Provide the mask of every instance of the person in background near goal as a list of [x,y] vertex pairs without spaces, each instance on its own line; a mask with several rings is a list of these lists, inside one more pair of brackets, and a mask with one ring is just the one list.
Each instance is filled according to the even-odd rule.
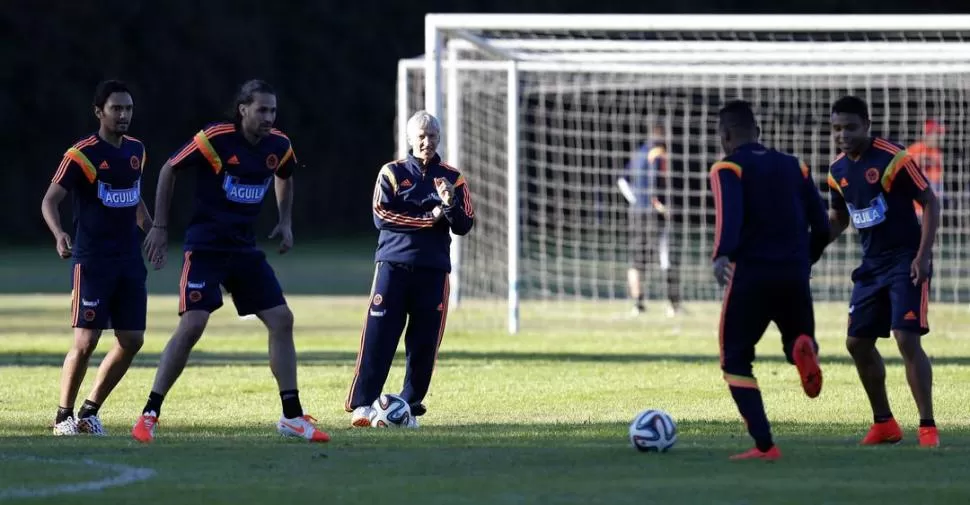
[[[106,435],[98,414],[100,407],[125,374],[143,343],[147,309],[146,268],[141,253],[139,228],[146,232],[152,227],[152,220],[140,194],[141,181],[145,159],[145,148],[141,141],[127,135],[133,112],[133,99],[126,83],[110,80],[98,84],[94,98],[94,113],[100,123],[99,130],[76,143],[66,152],[43,199],[42,214],[55,239],[57,252],[63,258],[73,258],[71,323],[74,328],[74,342],[63,363],[59,403],[53,428],[54,435],[75,435],[79,433]],[[114,327],[116,343],[100,364],[94,386],[75,418],[74,404],[90,358],[97,345],[103,330]],[[58,206],[69,192],[72,196],[75,245],[61,227]]]
[[267,192],[274,187],[279,211],[279,221],[269,237],[281,237],[279,253],[283,254],[292,247],[291,212],[293,197],[293,172],[297,162],[289,137],[272,127],[278,110],[275,90],[264,81],[250,80],[242,86],[236,98],[232,121],[215,123],[206,127],[165,163],[160,172],[156,200],[156,223],[146,240],[147,254],[157,269],[165,265],[168,244],[167,225],[176,175],[185,170],[196,175],[196,209],[185,235],[183,267],[180,282],[179,325],[163,351],[148,401],[132,430],[134,439],[147,443],[153,440],[163,400],[185,367],[192,348],[202,335],[211,314],[223,305],[221,286],[229,292],[239,316],[255,314],[269,330],[269,365],[279,387],[283,413],[277,425],[280,435],[304,438],[312,442],[327,442],[330,436],[317,428],[312,417],[304,414],[297,391],[297,359],[293,339],[293,315],[288,307],[279,283],[263,252],[256,248],[254,225]]
[[[927,180],[940,202],[941,212],[943,205],[943,158],[941,149],[945,128],[941,122],[931,119],[924,122],[922,138],[908,147],[906,150],[923,170]],[[918,217],[922,218],[923,209],[919,202],[914,202]]]
[[804,391],[809,398],[818,397],[822,387],[822,374],[818,359],[810,275],[811,266],[819,259],[828,241],[830,231],[824,203],[809,168],[796,157],[767,148],[758,142],[760,131],[750,105],[743,101],[731,101],[719,111],[719,134],[726,158],[713,164],[710,173],[710,184],[715,203],[716,219],[713,265],[715,278],[724,289],[720,326],[720,363],[725,380],[756,447],[730,458],[776,460],[782,456],[773,440],[758,384],[752,369],[756,345],[771,322],[775,322],[781,334],[783,350],[787,360],[797,368]]
[[[920,446],[935,447],[940,443],[933,416],[931,364],[922,346],[921,337],[929,332],[928,311],[932,248],[940,217],[940,207],[936,195],[919,166],[910,154],[898,144],[870,135],[870,118],[867,103],[858,97],[846,96],[833,103],[831,121],[834,140],[842,152],[831,165],[827,181],[831,191],[832,242],[852,223],[859,233],[862,245],[862,264],[852,272],[853,288],[850,301],[846,345],[855,363],[874,415],[874,423],[860,443],[867,445],[900,442],[903,434],[891,411],[885,387],[885,365],[876,347],[877,339],[893,333],[905,365],[906,375],[920,415],[918,437]],[[924,208],[924,217],[921,225],[913,205],[914,200]]]
[[410,149],[407,157],[384,165],[378,174],[373,197],[374,225],[380,230],[375,258],[376,267],[353,378],[345,405],[347,411],[352,412],[351,425],[358,427],[370,426],[371,406],[381,393],[403,330],[406,349],[406,372],[401,397],[410,404],[413,416],[421,416],[427,412],[422,402],[428,392],[437,355],[445,327],[449,301],[450,233],[465,235],[473,228],[474,211],[469,190],[464,177],[457,169],[442,162],[437,152],[442,127],[436,117],[420,110],[409,118],[406,128]]
[[629,240],[630,267],[627,274],[629,296],[634,300],[633,315],[641,314],[646,311],[643,278],[652,252],[657,254],[661,268],[666,274],[667,295],[669,300],[667,314],[670,318],[682,311],[679,280],[679,231],[676,225],[681,222],[677,206],[672,205],[672,180],[666,148],[666,135],[661,122],[652,125],[650,138],[641,145],[628,163],[629,181],[621,176],[617,181],[620,191],[630,204],[629,221],[630,225]]

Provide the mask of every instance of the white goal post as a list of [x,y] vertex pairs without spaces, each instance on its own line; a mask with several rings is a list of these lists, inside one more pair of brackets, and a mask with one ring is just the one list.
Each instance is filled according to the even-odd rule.
[[[534,301],[566,319],[626,303],[625,271],[629,264],[628,205],[614,185],[632,152],[646,139],[645,124],[661,121],[678,204],[665,236],[676,237],[681,295],[687,300],[718,300],[718,292],[709,271],[713,208],[707,201],[706,170],[720,155],[715,128],[717,105],[730,98],[744,98],[756,105],[767,145],[795,153],[812,166],[819,183],[836,151],[828,137],[827,112],[833,100],[848,92],[867,98],[873,111],[873,132],[907,144],[918,142],[929,119],[945,125],[945,140],[939,148],[943,158],[944,221],[936,249],[933,300],[966,303],[970,298],[970,154],[970,15],[584,15],[428,14],[425,22],[425,55],[399,62],[397,128],[399,155],[406,153],[405,119],[421,107],[443,120],[443,158],[463,170],[475,198],[477,228],[468,236],[453,240],[452,306],[467,299],[503,302],[507,330],[514,334],[520,327],[520,300]],[[852,232],[829,250],[814,272],[817,300],[848,301],[849,275],[859,258],[858,244]],[[647,273],[646,290],[653,300],[665,296],[662,273]]]

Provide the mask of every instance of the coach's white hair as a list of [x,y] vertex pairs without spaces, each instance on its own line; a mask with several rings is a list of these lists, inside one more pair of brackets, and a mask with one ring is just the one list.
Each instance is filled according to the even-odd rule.
[[432,130],[440,135],[441,131],[441,124],[437,118],[425,110],[416,111],[408,120],[406,130],[409,145],[419,130]]

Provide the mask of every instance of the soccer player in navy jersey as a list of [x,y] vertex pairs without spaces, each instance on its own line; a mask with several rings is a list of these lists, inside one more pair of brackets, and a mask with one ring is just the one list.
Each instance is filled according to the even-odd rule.
[[264,81],[252,80],[242,86],[235,102],[234,121],[209,124],[165,163],[160,172],[156,200],[156,223],[146,239],[146,249],[150,260],[160,269],[165,263],[168,242],[167,226],[176,174],[192,172],[196,179],[195,212],[186,231],[182,272],[180,281],[179,324],[162,355],[149,398],[132,431],[134,439],[147,443],[153,440],[163,400],[185,367],[192,348],[202,335],[211,314],[223,305],[221,287],[229,292],[239,316],[256,315],[268,328],[270,366],[279,387],[283,413],[277,424],[278,433],[317,442],[327,442],[330,436],[317,428],[312,417],[304,414],[297,391],[297,361],[293,338],[293,315],[288,307],[279,283],[263,252],[256,248],[254,225],[267,192],[274,188],[279,211],[279,221],[271,235],[281,237],[279,252],[284,253],[292,247],[291,214],[293,191],[293,172],[297,162],[289,137],[272,127],[277,113],[277,98],[274,89]]
[[760,131],[750,105],[742,101],[731,101],[719,112],[719,133],[725,157],[711,167],[710,183],[715,202],[716,224],[713,264],[715,277],[724,288],[720,326],[720,361],[723,377],[757,447],[730,458],[737,460],[755,459],[777,460],[782,454],[774,443],[757,381],[753,374],[755,347],[772,320],[780,330],[785,357],[798,369],[804,392],[811,398],[818,397],[822,387],[822,374],[818,360],[810,276],[811,265],[821,256],[830,235],[829,224],[822,199],[808,167],[796,157],[767,148],[758,142]]
[[[383,165],[378,175],[373,196],[374,223],[380,232],[375,256],[376,268],[354,374],[345,407],[351,414],[351,426],[370,427],[371,406],[381,393],[403,330],[406,349],[406,374],[400,396],[409,403],[413,416],[421,416],[427,411],[422,402],[428,391],[445,327],[449,301],[450,233],[466,235],[474,225],[474,210],[466,181],[457,169],[442,162],[436,151],[440,139],[441,125],[437,118],[425,111],[418,111],[407,122],[407,137],[411,148],[406,158]],[[410,426],[417,427],[416,417],[411,417]]]
[[[921,446],[936,447],[940,444],[932,407],[932,366],[922,346],[921,337],[929,332],[928,311],[932,248],[940,217],[940,206],[936,195],[919,165],[901,145],[870,134],[870,116],[866,102],[856,97],[846,96],[833,103],[831,121],[834,139],[842,152],[831,165],[828,180],[831,196],[832,241],[837,239],[850,223],[859,233],[862,245],[862,262],[852,273],[853,289],[850,302],[846,345],[855,363],[873,412],[874,423],[860,443],[867,445],[900,442],[903,434],[891,411],[885,387],[885,365],[876,345],[877,338],[887,338],[892,333],[905,363],[906,375],[919,412],[918,442]],[[922,224],[914,207],[914,200],[923,210]]]
[[[94,113],[100,123],[98,131],[80,140],[67,150],[43,199],[42,214],[55,239],[57,253],[63,259],[72,259],[72,291],[71,324],[74,329],[74,342],[63,363],[59,403],[53,429],[54,435],[105,434],[97,411],[125,374],[143,343],[147,312],[146,268],[141,253],[141,238],[139,228],[147,232],[153,223],[139,192],[145,159],[145,148],[141,141],[127,135],[133,112],[133,100],[127,84],[110,79],[97,85],[94,98]],[[96,348],[103,329],[114,328],[116,343],[99,366],[94,386],[75,417],[74,410],[75,401],[91,355]],[[61,226],[58,206],[68,194],[72,195],[74,240]]]

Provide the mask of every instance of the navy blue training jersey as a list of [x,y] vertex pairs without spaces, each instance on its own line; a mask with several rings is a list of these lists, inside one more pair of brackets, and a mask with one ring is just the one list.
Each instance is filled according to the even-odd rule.
[[639,209],[652,209],[655,201],[667,205],[666,192],[668,187],[667,180],[669,176],[667,169],[667,157],[665,145],[661,142],[651,141],[641,145],[629,162],[628,166],[630,182],[637,200],[633,207]]
[[[381,169],[375,185],[373,204],[374,224],[380,231],[375,260],[399,263],[420,267],[447,271],[451,271],[449,230],[458,235],[466,235],[474,224],[474,210],[466,181],[458,170],[442,162],[437,154],[426,168],[410,153],[406,158],[384,165]],[[431,211],[442,203],[433,181],[438,178],[445,178],[455,186],[451,206],[443,207],[444,213],[436,223]]]
[[266,195],[273,184],[273,177],[288,178],[292,175],[296,160],[289,138],[277,129],[254,145],[250,143],[233,123],[223,122],[209,125],[198,133],[167,162],[177,170],[192,167],[196,174],[195,210],[185,235],[184,250],[202,250],[229,251],[254,249],[256,245],[254,226]]
[[754,143],[744,145],[711,167],[710,180],[717,215],[713,257],[726,256],[733,262],[759,267],[786,267],[803,268],[806,275],[812,263],[817,260],[828,240],[830,228],[824,203],[808,167],[796,157]]
[[72,256],[78,259],[96,257],[117,258],[140,257],[140,234],[137,223],[137,208],[141,200],[140,186],[145,157],[145,148],[141,141],[129,136],[123,136],[120,147],[116,147],[94,134],[79,141],[67,150],[52,181],[68,190],[72,194],[74,234]]
[[918,194],[929,185],[922,170],[902,146],[875,136],[868,147],[856,161],[843,154],[832,163],[828,177],[828,184],[831,190],[832,207],[845,210],[849,215],[852,226],[858,230],[861,240],[864,260],[891,261],[899,257],[913,255],[918,251],[921,238],[921,228],[913,203]]

